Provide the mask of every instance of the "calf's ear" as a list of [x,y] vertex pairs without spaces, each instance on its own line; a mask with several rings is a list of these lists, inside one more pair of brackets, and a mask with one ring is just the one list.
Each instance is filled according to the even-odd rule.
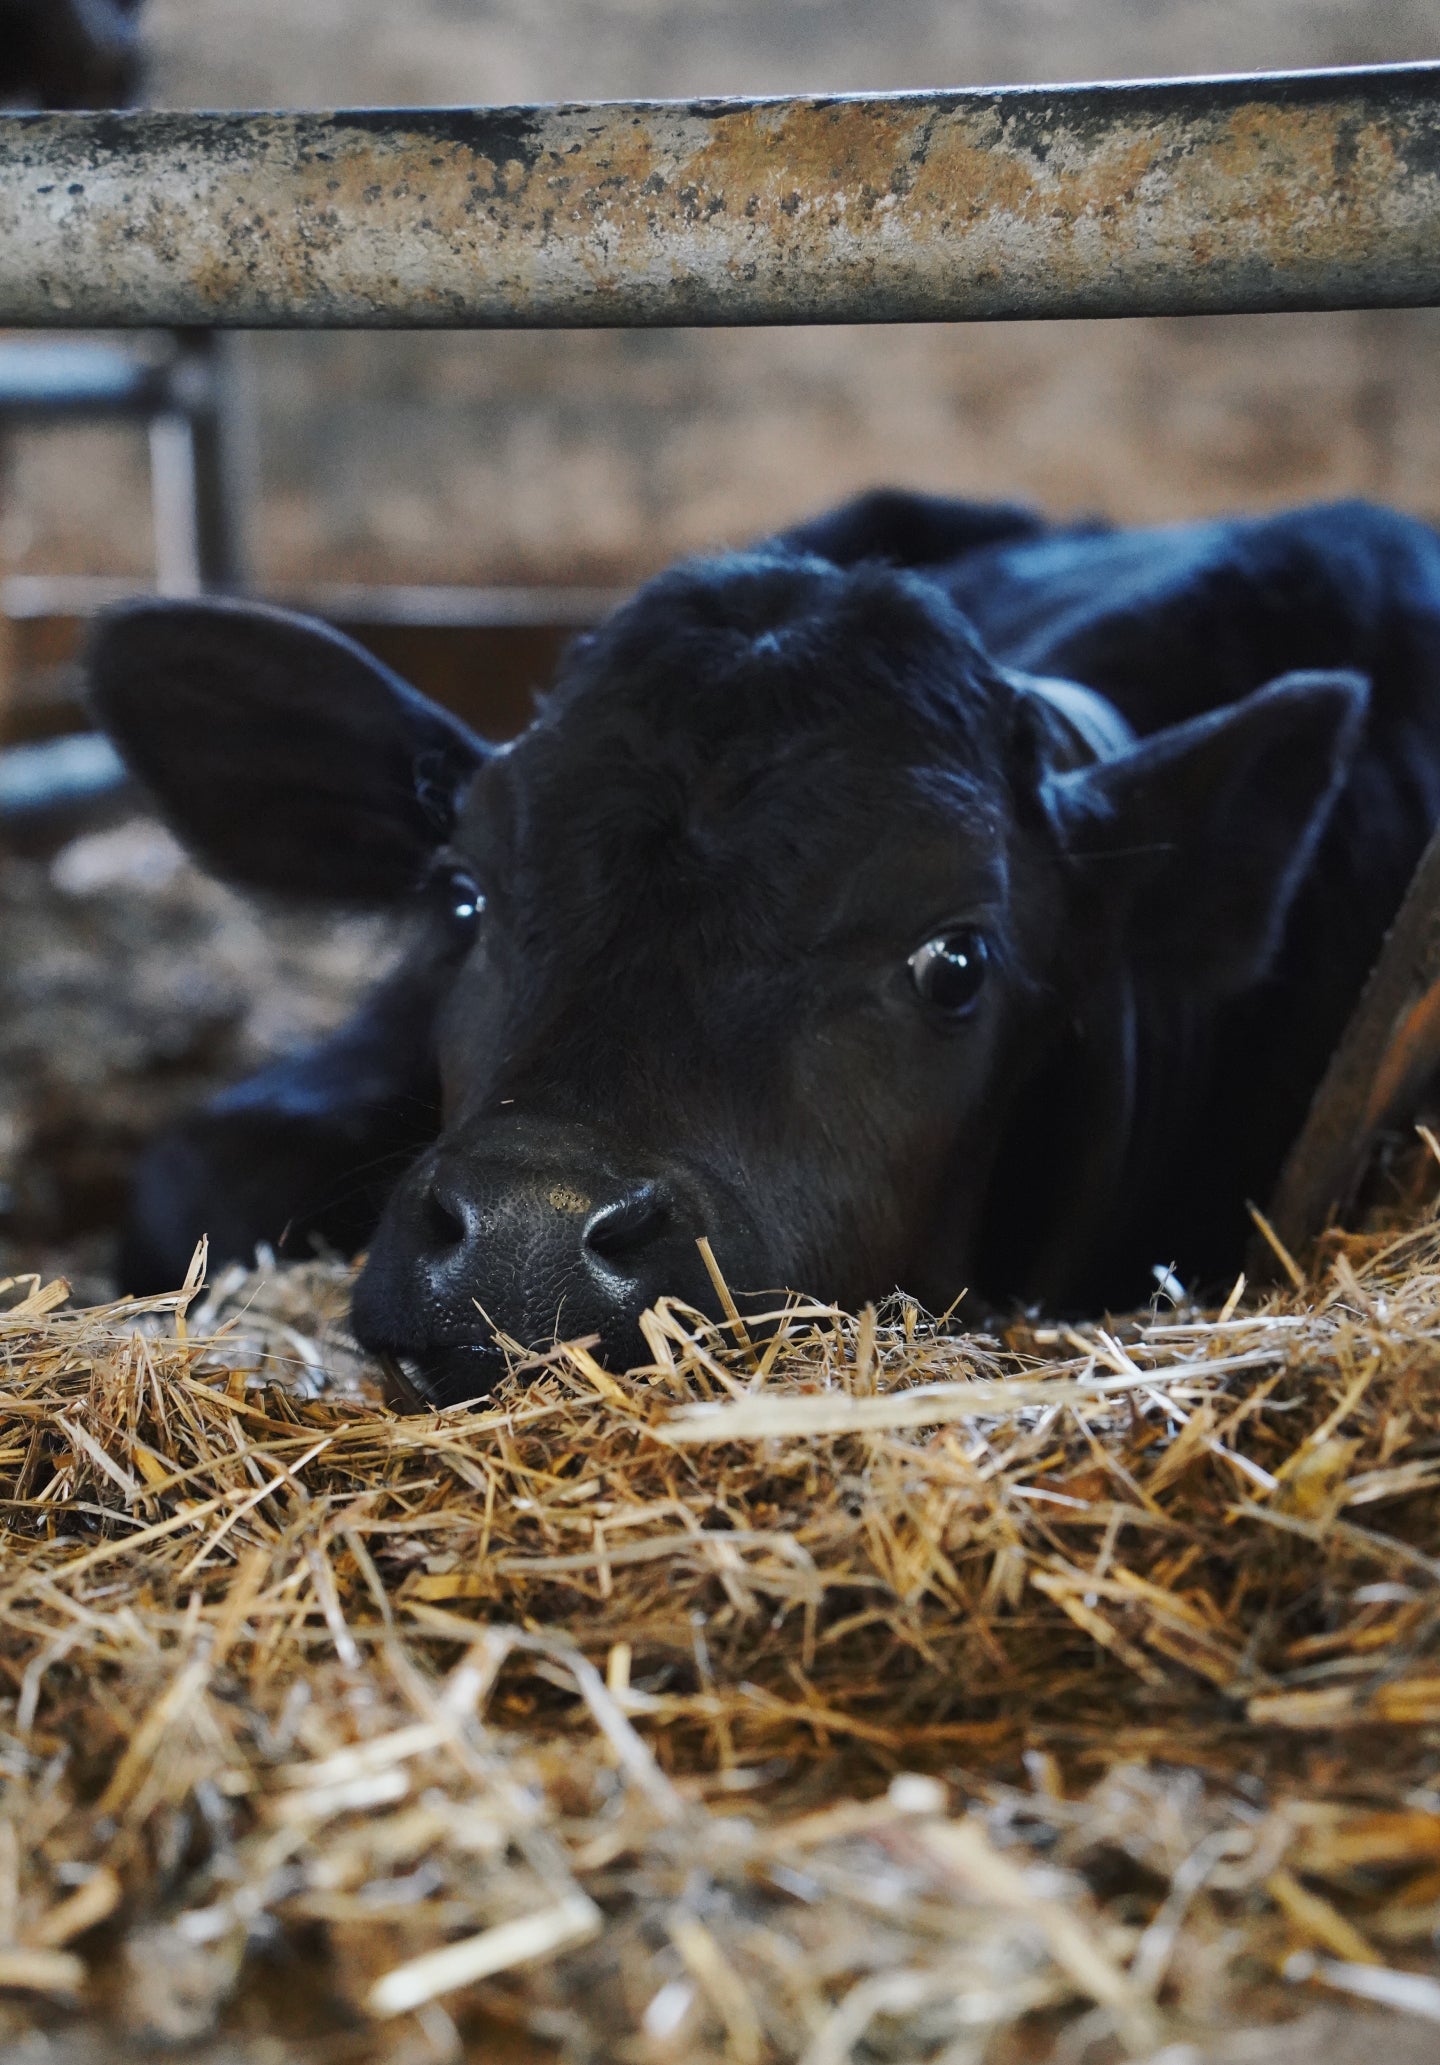
[[449,829],[459,795],[486,750],[481,741],[341,634],[318,622],[276,608],[224,600],[178,602],[159,599],[126,604],[99,619],[89,650],[89,688],[98,718],[183,843],[214,873],[245,888],[373,905],[408,894]]
[[1045,796],[1063,844],[1080,868],[1085,886],[1123,923],[1129,956],[1138,967],[1204,995],[1230,995],[1264,978],[1278,952],[1291,902],[1311,862],[1356,749],[1369,696],[1365,678],[1348,673],[1296,673],[1281,678],[1236,703],[1145,738],[1115,758],[1049,778]]

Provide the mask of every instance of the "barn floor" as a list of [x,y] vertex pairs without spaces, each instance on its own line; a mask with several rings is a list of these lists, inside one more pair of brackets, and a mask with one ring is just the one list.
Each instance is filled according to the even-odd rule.
[[573,1348],[515,1376],[487,1406],[396,1419],[345,1342],[345,1272],[324,1262],[222,1281],[194,1297],[107,1308],[105,1226],[135,1142],[163,1109],[335,1020],[384,941],[368,924],[261,920],[195,875],[140,821],[0,871],[0,1171],[8,1187],[3,1274],[39,1271],[1,1294],[0,1534],[0,2065],[176,2058],[211,2065],[417,2065],[449,2059],[894,2065],[1240,2065],[1432,2060],[1440,2050],[1440,1237],[1433,1168],[1415,1163],[1407,1206],[1371,1233],[1330,1241],[1305,1288],[1208,1315],[1166,1306],[1109,1327],[944,1339],[906,1309],[855,1318],[796,1308],[763,1351],[662,1310],[650,1368],[614,1378]]
[[135,1152],[159,1124],[282,1052],[321,1036],[340,1021],[390,949],[383,922],[316,912],[262,911],[198,872],[155,820],[137,816],[74,839],[55,854],[0,858],[0,1276],[31,1270],[68,1276],[82,1300],[110,1295],[115,1226]]

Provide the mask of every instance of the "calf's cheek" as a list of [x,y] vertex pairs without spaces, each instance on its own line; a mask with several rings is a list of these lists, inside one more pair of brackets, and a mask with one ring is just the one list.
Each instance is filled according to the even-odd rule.
[[449,1130],[480,1114],[491,1100],[505,1095],[498,1075],[505,1050],[505,1006],[497,978],[482,965],[477,970],[467,967],[458,974],[436,1017],[435,1052],[440,1085],[443,1126]]

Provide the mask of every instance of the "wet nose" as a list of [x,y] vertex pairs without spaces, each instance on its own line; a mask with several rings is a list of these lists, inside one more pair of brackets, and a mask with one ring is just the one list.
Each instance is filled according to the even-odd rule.
[[703,1292],[695,1240],[708,1229],[701,1205],[677,1182],[655,1173],[498,1168],[453,1163],[434,1170],[398,1250],[382,1236],[378,1259],[390,1279],[409,1270],[420,1297],[410,1302],[430,1343],[468,1346],[494,1332],[540,1349],[560,1334],[599,1337],[604,1354],[631,1358],[644,1347],[637,1326],[639,1315],[662,1293],[692,1298]]
[[421,1201],[420,1215],[422,1240],[430,1252],[438,1256],[447,1256],[466,1244],[477,1229],[478,1214],[454,1182],[436,1179],[426,1188]]
[[596,1206],[585,1220],[581,1242],[587,1264],[610,1268],[631,1261],[672,1228],[675,1201],[667,1187],[654,1179],[635,1183],[620,1195]]
[[[589,1190],[561,1180],[536,1186],[529,1201],[533,1221],[531,1241],[568,1246],[572,1230],[576,1240],[575,1259],[595,1276],[625,1275],[644,1260],[645,1252],[672,1232],[684,1232],[673,1188],[659,1178],[632,1181],[597,1201]],[[483,1249],[501,1233],[515,1234],[516,1226],[502,1227],[500,1222],[511,1217],[482,1189],[473,1189],[454,1173],[437,1174],[426,1187],[420,1204],[418,1229],[423,1260],[447,1275],[479,1258]],[[691,1239],[705,1230],[696,1213]]]
[[487,1390],[503,1367],[502,1338],[541,1352],[556,1338],[596,1338],[599,1358],[621,1368],[646,1350],[639,1317],[664,1294],[708,1309],[713,1293],[696,1241],[717,1231],[713,1206],[701,1181],[681,1167],[624,1168],[589,1140],[558,1141],[533,1128],[507,1136],[501,1153],[439,1153],[414,1169],[391,1196],[352,1298],[352,1318],[363,1346],[414,1367],[418,1387],[431,1398],[460,1399]]

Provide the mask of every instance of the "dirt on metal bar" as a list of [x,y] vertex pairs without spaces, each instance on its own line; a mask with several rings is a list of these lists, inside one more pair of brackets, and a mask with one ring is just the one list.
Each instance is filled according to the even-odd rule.
[[1155,314],[1417,304],[1440,300],[1440,66],[1421,65],[1254,77],[816,98],[337,113],[41,115],[0,118],[0,322],[13,325],[564,326],[833,322]]

